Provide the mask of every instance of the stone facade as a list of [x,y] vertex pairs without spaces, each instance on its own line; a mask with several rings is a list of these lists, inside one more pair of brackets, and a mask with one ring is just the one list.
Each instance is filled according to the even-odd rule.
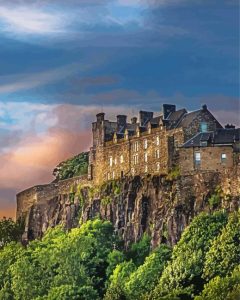
[[117,116],[117,122],[112,122],[105,120],[104,113],[97,114],[97,121],[93,123],[92,127],[93,133],[93,146],[90,151],[89,168],[89,179],[94,181],[97,184],[101,184],[107,180],[116,179],[126,176],[132,175],[153,174],[157,175],[166,174],[178,163],[179,153],[179,147],[199,132],[203,131],[211,131],[222,127],[219,123],[209,111],[205,105],[199,110],[188,113],[186,109],[176,110],[175,105],[164,104],[162,112],[160,116],[154,118],[152,112],[146,112],[140,111],[138,123],[136,118],[132,118],[132,123],[127,123],[127,116]]
[[219,172],[226,173],[226,171],[232,169],[236,166],[240,166],[240,129],[230,128],[223,129],[219,129],[213,132],[199,133],[185,143],[180,149],[179,153],[178,164],[180,168],[181,174],[185,174],[196,170],[203,171],[214,171]]
[[[226,169],[233,168],[235,162],[237,164],[237,154],[234,154],[232,147],[222,146],[224,147],[199,147],[193,148],[181,149],[180,154],[179,164],[181,173],[186,173],[191,172],[196,170],[211,171],[215,171],[224,172]],[[201,160],[199,163],[196,163],[196,157],[195,159],[197,153],[199,153]],[[226,159],[222,160],[222,155],[226,155]]]

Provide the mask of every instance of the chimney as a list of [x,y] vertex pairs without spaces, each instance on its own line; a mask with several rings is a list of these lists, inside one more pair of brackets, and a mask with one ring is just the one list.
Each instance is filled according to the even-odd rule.
[[226,126],[225,124],[225,129],[235,129],[235,126],[232,124],[227,124]]
[[202,104],[202,109],[203,111],[207,111],[207,105],[205,103],[203,106]]
[[97,121],[97,123],[102,123],[100,122],[104,121],[104,119],[105,113],[101,112],[103,113],[99,113],[96,115]]
[[132,119],[131,117],[131,124],[136,124],[137,122],[137,117],[133,117]]
[[146,126],[148,121],[152,119],[153,117],[153,112],[141,111],[139,113],[140,126]]
[[170,114],[171,113],[176,111],[176,105],[168,104],[163,104],[163,109],[162,107],[163,115],[163,119],[167,119]]
[[117,126],[118,128],[123,127],[125,128],[127,123],[127,116],[125,115],[117,115]]

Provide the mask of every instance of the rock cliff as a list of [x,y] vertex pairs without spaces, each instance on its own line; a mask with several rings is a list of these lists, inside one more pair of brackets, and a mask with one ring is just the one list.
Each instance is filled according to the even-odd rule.
[[87,220],[98,217],[110,220],[113,224],[116,232],[123,238],[126,247],[133,241],[138,240],[146,231],[152,238],[152,245],[155,246],[163,241],[173,245],[178,241],[183,230],[191,221],[193,217],[203,211],[207,211],[221,208],[230,211],[239,208],[240,190],[240,173],[238,168],[225,173],[211,172],[197,172],[182,176],[173,173],[166,176],[158,176],[130,177],[117,181],[110,181],[99,187],[93,185],[84,178],[79,177],[48,185],[35,187],[17,195],[18,205],[17,217],[24,216],[26,221],[24,240],[29,240],[41,237],[48,227],[53,227],[61,223],[68,229],[75,227]]

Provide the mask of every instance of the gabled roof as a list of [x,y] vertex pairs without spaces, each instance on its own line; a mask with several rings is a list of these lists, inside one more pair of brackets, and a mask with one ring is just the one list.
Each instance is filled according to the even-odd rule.
[[217,130],[213,132],[209,132],[199,133],[197,134],[185,143],[182,147],[184,148],[195,147],[199,147],[203,146],[202,142],[207,142],[209,146],[210,144],[211,146],[226,145],[232,145],[235,143],[240,141],[240,128],[236,129],[234,128],[230,128],[232,129],[217,129]]
[[236,129],[234,128],[230,128],[232,129],[219,129],[215,132],[214,132],[213,136],[213,140],[215,144],[229,143],[233,143],[235,141],[240,141],[240,128]]
[[201,146],[201,142],[205,142],[203,141],[209,142],[211,138],[212,134],[212,132],[208,132],[204,133],[198,133],[193,137],[190,139],[185,143],[184,143],[182,147],[186,148],[193,147],[199,147]]
[[174,112],[170,113],[171,114],[167,117],[166,121],[167,120],[169,124],[169,128],[175,128],[180,121],[183,117],[183,116],[187,114],[187,110],[185,109],[181,109],[179,110],[178,110]]
[[179,122],[176,127],[178,128],[183,127],[185,128],[189,126],[196,117],[201,113],[201,109],[199,110],[198,110],[191,112],[187,113],[183,116]]

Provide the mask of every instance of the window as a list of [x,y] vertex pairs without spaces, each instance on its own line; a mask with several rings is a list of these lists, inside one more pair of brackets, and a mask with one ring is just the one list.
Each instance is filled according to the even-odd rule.
[[137,152],[139,147],[138,146],[138,142],[134,142],[132,146],[133,148],[133,152]]
[[207,146],[207,141],[200,141],[200,146],[205,147]]
[[112,177],[114,180],[115,178],[115,172],[113,170]]
[[203,132],[207,132],[208,130],[208,124],[205,122],[201,122],[200,127],[200,131]]
[[159,172],[160,170],[160,163],[157,163],[156,167],[156,171]]
[[147,149],[148,145],[148,142],[146,138],[144,141],[144,149]]
[[135,173],[135,169],[133,167],[131,170],[132,175],[136,174]]
[[160,139],[158,135],[156,138],[156,144],[158,147],[160,143]]
[[120,163],[122,164],[124,161],[123,155],[121,155],[120,158]]
[[107,179],[110,180],[111,178],[111,176],[109,172],[107,175]]
[[227,156],[225,153],[222,153],[221,156],[221,162],[224,163],[226,162]]
[[116,157],[114,161],[115,165],[117,165],[117,159]]
[[133,163],[134,165],[138,164],[138,154],[134,154],[136,155],[133,155]]
[[155,158],[159,159],[160,157],[160,150],[158,148],[155,152]]
[[144,153],[144,162],[147,162],[148,160],[148,154],[146,153]]
[[201,153],[199,152],[195,152],[195,165],[200,165],[201,161]]
[[112,167],[113,163],[113,159],[114,158],[110,157],[109,162],[110,166]]
[[148,171],[148,167],[149,166],[145,165],[145,173],[149,172]]

